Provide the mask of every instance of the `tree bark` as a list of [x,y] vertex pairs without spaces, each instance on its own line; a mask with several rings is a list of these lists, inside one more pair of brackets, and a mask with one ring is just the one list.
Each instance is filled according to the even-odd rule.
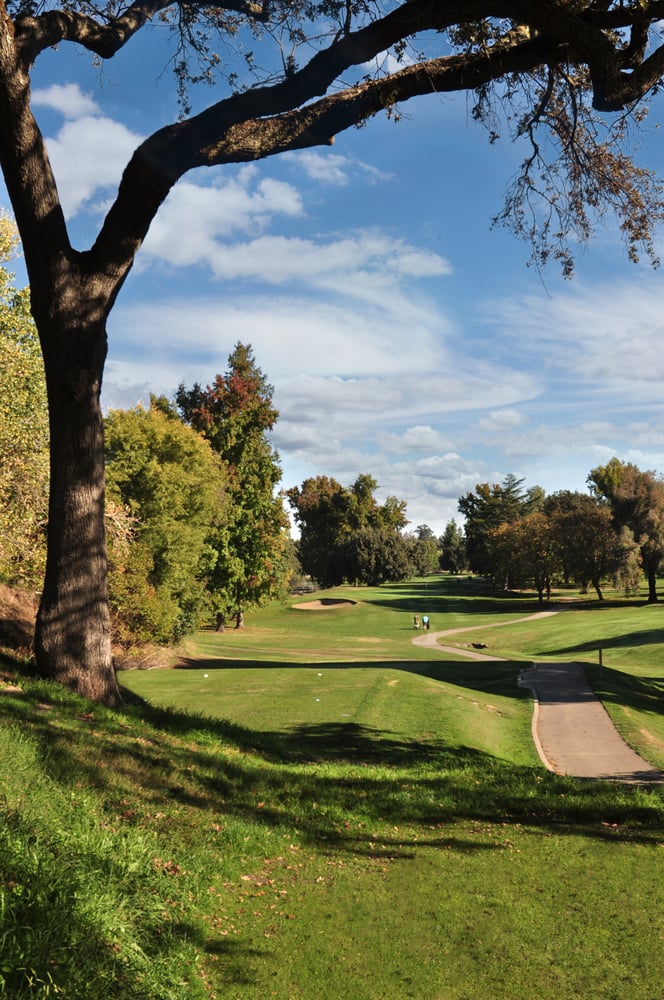
[[[88,328],[60,331],[58,337],[42,336],[49,400],[51,479],[49,509],[47,566],[34,639],[38,671],[88,698],[111,706],[121,701],[112,661],[107,579],[106,542],[104,515],[104,470],[103,425],[100,403],[101,380],[106,351],[106,336],[103,324],[88,324]],[[57,349],[48,346],[58,343]]]

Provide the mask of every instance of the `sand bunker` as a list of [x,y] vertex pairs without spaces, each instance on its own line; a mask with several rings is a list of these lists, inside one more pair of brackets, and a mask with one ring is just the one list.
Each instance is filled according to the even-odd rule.
[[342,599],[323,598],[318,600],[293,605],[296,609],[305,610],[313,610],[317,611],[324,610],[331,610],[337,608],[354,606],[357,602],[352,600]]

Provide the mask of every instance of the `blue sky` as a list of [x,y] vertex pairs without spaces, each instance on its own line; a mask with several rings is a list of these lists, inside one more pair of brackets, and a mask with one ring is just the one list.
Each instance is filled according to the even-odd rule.
[[[585,488],[588,471],[615,455],[642,468],[664,470],[664,352],[662,348],[662,272],[629,264],[617,233],[608,222],[578,261],[575,280],[565,282],[554,267],[543,276],[526,266],[530,250],[490,223],[523,152],[505,139],[490,146],[485,132],[471,121],[467,97],[418,99],[398,124],[379,117],[361,129],[341,134],[331,148],[308,150],[255,164],[190,173],[174,190],[152,228],[111,317],[103,400],[105,408],[147,403],[150,392],[172,396],[179,383],[208,382],[222,370],[237,340],[252,344],[257,362],[273,385],[280,416],[273,438],[281,456],[285,489],[319,473],[349,484],[362,472],[378,480],[380,500],[391,494],[406,501],[411,527],[427,522],[438,534],[457,513],[457,498],[480,482],[498,482],[511,472],[548,491]],[[75,246],[90,244],[129,156],[140,139],[176,115],[172,91],[156,48],[134,44],[118,59],[96,70],[85,54],[64,48],[41,59],[34,80],[35,110],[46,136]],[[639,157],[647,167],[664,167],[664,155],[654,116]]]

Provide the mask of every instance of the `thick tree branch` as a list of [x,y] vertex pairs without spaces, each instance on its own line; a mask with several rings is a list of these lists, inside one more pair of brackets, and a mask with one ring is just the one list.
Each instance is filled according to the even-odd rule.
[[[451,56],[420,63],[389,76],[368,81],[306,104],[301,79],[231,97],[186,122],[174,124],[157,132],[137,149],[123,176],[116,202],[109,211],[98,239],[87,258],[89,267],[120,277],[126,273],[158,209],[174,184],[183,174],[196,167],[253,161],[286,151],[331,144],[337,134],[402,101],[425,94],[471,90],[508,73],[525,72],[547,61],[554,62],[562,52],[538,38],[515,45],[494,48],[488,56]],[[306,70],[296,76],[309,79],[312,89],[321,83],[319,73]],[[295,93],[302,106],[293,107]]]
[[[222,100],[194,117],[159,130],[138,148],[125,170],[117,198],[91,251],[80,258],[87,273],[115,289],[108,302],[109,310],[158,209],[177,180],[192,168],[261,159],[279,152],[332,142],[335,135],[390,106],[421,94],[475,89],[510,75],[534,73],[543,67],[567,63],[588,67],[596,108],[622,108],[654,85],[664,70],[664,49],[657,49],[638,66],[643,40],[641,6],[601,10],[598,5],[572,5],[561,0],[538,4],[517,0],[409,0],[353,31],[347,30],[309,60],[305,66],[277,84],[258,87]],[[464,54],[453,54],[420,62],[393,74],[332,93],[332,88],[350,68],[361,66],[404,40],[424,32],[443,32],[456,26],[478,24],[490,16],[496,29],[505,24],[505,32],[490,44],[479,43]],[[27,40],[32,26],[34,50],[58,37],[78,41],[100,54],[111,54],[164,6],[167,0],[141,0],[107,25],[63,10],[20,22]],[[628,47],[614,31],[633,26],[631,58],[638,68],[626,73],[623,55]],[[249,12],[253,18],[266,14],[263,4],[221,3],[218,9]],[[648,10],[659,8],[664,16],[664,3],[653,3]]]
[[71,249],[52,171],[45,144],[30,107],[30,84],[29,77],[22,66],[13,43],[13,27],[3,2],[0,2],[0,132],[0,163],[23,243],[31,280],[36,279],[38,270],[44,266],[47,258],[66,257]]
[[[110,59],[142,28],[160,12],[172,7],[172,0],[141,0],[132,4],[119,16],[105,21],[68,9],[48,11],[36,17],[24,17],[17,19],[16,28],[17,44],[27,64],[31,64],[40,52],[63,41],[75,42],[102,58]],[[244,15],[255,22],[264,21],[267,17],[265,3],[248,0],[225,0],[225,2],[209,4],[208,9],[221,10]]]

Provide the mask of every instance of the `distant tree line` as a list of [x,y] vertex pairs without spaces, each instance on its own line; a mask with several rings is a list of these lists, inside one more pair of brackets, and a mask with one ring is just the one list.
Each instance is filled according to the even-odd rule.
[[470,569],[491,579],[500,588],[534,586],[541,602],[549,596],[555,582],[575,583],[584,590],[593,587],[599,599],[603,599],[602,585],[608,580],[628,594],[637,593],[642,575],[648,580],[648,601],[657,602],[657,574],[664,551],[664,481],[655,471],[640,471],[635,465],[613,458],[605,465],[593,469],[587,477],[589,492],[561,491],[547,496],[539,486],[524,490],[523,481],[510,474],[501,484],[481,484],[459,499],[459,509],[465,518],[465,556]]

